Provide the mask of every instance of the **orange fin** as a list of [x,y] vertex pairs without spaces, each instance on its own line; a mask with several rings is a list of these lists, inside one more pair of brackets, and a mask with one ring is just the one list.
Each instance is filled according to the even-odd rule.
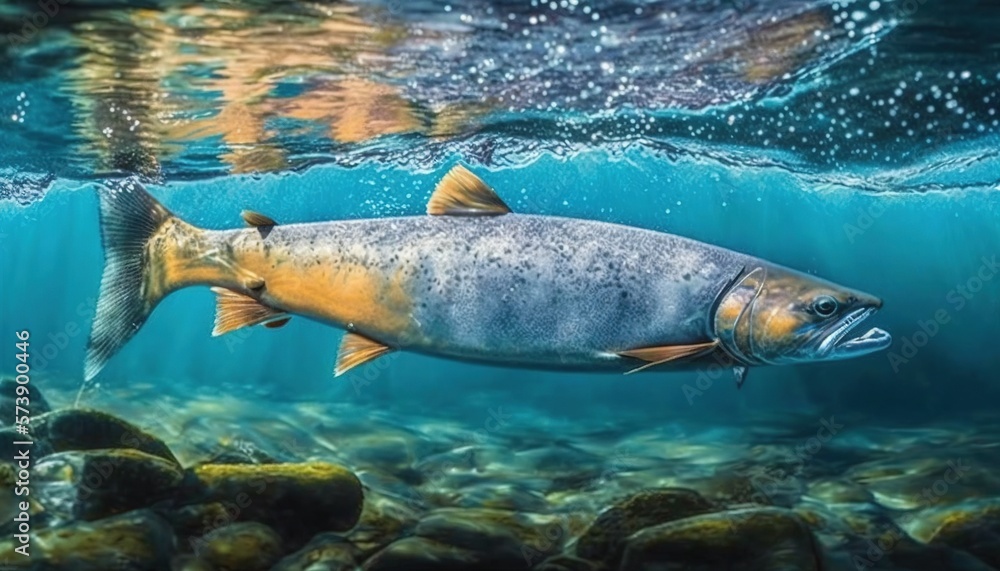
[[619,355],[646,361],[645,365],[627,372],[626,374],[630,374],[672,361],[701,354],[714,348],[719,344],[718,340],[700,344],[653,347],[621,352]]
[[427,205],[427,214],[432,215],[473,216],[493,216],[506,214],[511,212],[510,208],[502,201],[495,191],[462,165],[456,165],[442,179],[437,186]]
[[266,239],[270,233],[277,224],[273,219],[257,212],[248,210],[242,210],[241,216],[247,225],[256,228],[259,232],[262,239]]
[[267,216],[257,212],[249,210],[242,210],[241,216],[247,225],[253,227],[269,227],[276,226],[277,222]]
[[286,316],[288,314],[267,306],[252,298],[225,288],[213,287],[212,291],[217,294],[217,307],[215,323],[212,335],[217,336],[248,326],[255,325]]
[[389,347],[353,332],[348,332],[344,336],[340,345],[334,375],[338,377],[355,367],[375,359],[393,350]]
[[259,290],[264,287],[265,281],[260,277],[254,274],[250,273],[245,273],[242,277],[243,286],[251,290]]

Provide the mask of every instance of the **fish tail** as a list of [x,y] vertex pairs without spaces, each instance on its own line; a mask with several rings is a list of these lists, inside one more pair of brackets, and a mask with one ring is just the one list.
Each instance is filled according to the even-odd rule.
[[140,328],[159,301],[170,291],[155,274],[158,253],[164,246],[152,243],[168,222],[174,221],[187,228],[195,229],[182,222],[145,191],[140,184],[132,180],[126,180],[99,187],[100,212],[102,241],[105,254],[105,263],[95,317],[88,345],[84,374],[87,381],[96,376],[111,358]]

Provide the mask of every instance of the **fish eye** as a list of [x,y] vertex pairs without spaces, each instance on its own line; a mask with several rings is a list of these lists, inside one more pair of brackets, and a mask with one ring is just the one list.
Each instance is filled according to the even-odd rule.
[[823,295],[816,298],[812,304],[812,308],[815,312],[817,314],[823,317],[828,317],[834,314],[838,308],[838,302],[832,297],[827,295]]

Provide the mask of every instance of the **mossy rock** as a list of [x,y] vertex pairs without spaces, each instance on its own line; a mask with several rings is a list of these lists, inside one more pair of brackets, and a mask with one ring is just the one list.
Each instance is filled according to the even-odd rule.
[[[31,415],[36,417],[51,411],[51,407],[36,384],[30,382],[25,385],[18,384],[15,378],[5,377],[0,380],[0,410],[10,411],[10,415],[5,415],[0,421],[1,427],[14,419],[13,413],[18,399],[27,396],[28,404],[25,408],[31,411]],[[18,395],[17,391],[19,386],[27,386],[27,395]]]
[[564,554],[560,554],[549,558],[533,569],[533,571],[609,571],[609,568],[603,563],[584,559]]
[[799,466],[779,463],[766,465],[752,464],[742,464],[730,467],[699,483],[698,488],[707,497],[714,501],[732,506],[739,505],[789,507],[801,499],[805,486],[797,474]]
[[132,571],[157,571],[169,568],[174,540],[171,529],[164,520],[146,509],[93,522],[79,522],[55,528],[42,530],[30,535],[30,558],[14,553],[15,540],[6,538],[0,542],[0,568],[15,570],[74,571],[106,571],[120,569]]
[[[20,512],[20,504],[25,501],[29,502],[29,517],[33,518],[31,524],[33,528],[38,529],[40,521],[45,515],[41,506],[37,501],[35,496],[16,495],[19,468],[10,463],[0,462],[0,536],[14,535],[17,526],[13,520]],[[33,487],[25,487],[29,492],[33,491]]]
[[[14,426],[8,426],[0,429],[0,457],[6,461],[11,461],[28,447],[24,445],[16,445],[14,442],[24,441],[25,435],[19,434]],[[53,448],[47,441],[38,438],[33,433],[27,438],[34,443],[30,445],[30,455],[33,462],[42,457],[54,452]]]
[[350,470],[333,464],[316,462],[301,464],[229,465],[207,464],[192,469],[190,485],[178,497],[183,504],[232,503],[239,509],[237,520],[242,521],[257,521],[271,526],[295,547],[303,545],[316,534],[327,531],[347,531],[358,522],[363,506],[363,493],[360,481]]
[[710,514],[688,518],[645,529],[631,536],[627,541],[620,571],[717,571],[821,571],[821,556],[817,541],[804,522],[792,512],[778,508],[752,508]]
[[179,551],[193,551],[193,546],[198,538],[209,533],[214,530],[238,521],[241,512],[238,506],[231,502],[210,502],[202,504],[193,504],[159,511],[172,527],[179,540]]
[[487,554],[477,552],[419,537],[411,537],[394,542],[368,560],[362,567],[362,571],[515,571],[507,560],[497,561],[491,560]]
[[991,566],[1000,568],[1000,505],[995,503],[964,510],[956,510],[946,515],[931,537],[930,543],[939,544],[966,551]]
[[501,510],[445,508],[433,512],[420,521],[414,531],[415,535],[434,542],[459,548],[478,554],[487,560],[496,563],[505,562],[510,571],[529,568],[562,551],[563,545],[569,534],[566,522],[555,516],[521,513]]
[[169,571],[216,571],[211,565],[202,559],[191,555],[181,555],[174,557],[170,563]]
[[631,535],[645,528],[685,518],[713,512],[720,509],[695,491],[682,488],[667,488],[640,492],[618,503],[601,513],[582,535],[576,544],[576,554],[585,559],[606,563],[613,566],[621,557],[625,541]]
[[224,526],[211,532],[197,541],[195,550],[197,557],[207,563],[217,571],[268,571],[281,557],[283,552],[282,541],[276,532],[266,525],[255,522],[245,522]]
[[345,538],[333,533],[325,533],[315,537],[302,549],[284,558],[271,571],[354,571],[357,567],[357,557],[360,553],[359,549]]
[[410,534],[419,521],[419,515],[407,502],[395,497],[369,490],[359,522],[347,535],[352,545],[359,549],[361,557],[367,557],[403,536]]
[[177,465],[159,457],[128,449],[61,452],[46,456],[35,465],[33,482],[36,499],[51,513],[68,520],[94,520],[146,507],[169,498],[182,482],[184,475]]
[[857,536],[829,556],[831,563],[826,569],[856,569],[876,571],[995,571],[995,568],[984,563],[969,553],[938,544],[926,545],[914,540],[897,528],[885,530],[876,536]]
[[175,464],[180,464],[164,442],[126,421],[106,413],[85,409],[63,409],[36,417],[31,425],[35,439],[45,441],[51,448],[53,452],[62,452],[76,450],[117,449],[132,449],[165,459]]
[[828,504],[856,503],[861,504],[867,504],[874,503],[874,498],[871,492],[859,484],[848,480],[826,479],[810,483],[807,487],[807,495]]

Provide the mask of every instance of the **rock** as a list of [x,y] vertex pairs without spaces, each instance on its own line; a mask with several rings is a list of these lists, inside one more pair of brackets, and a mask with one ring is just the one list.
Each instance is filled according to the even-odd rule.
[[282,541],[276,532],[266,525],[255,522],[245,522],[228,525],[215,530],[196,541],[195,555],[217,571],[268,571],[282,556]]
[[358,522],[363,506],[363,493],[359,479],[347,469],[336,465],[316,462],[303,464],[224,465],[208,464],[194,468],[192,484],[179,495],[184,504],[213,503],[232,503],[238,508],[237,516],[240,521],[256,521],[270,525],[295,546],[301,546],[316,534],[325,531],[347,531]]
[[27,449],[33,461],[44,456],[54,452],[53,448],[47,441],[38,439],[33,435],[29,435],[27,441],[33,442],[29,446],[13,444],[16,442],[21,442],[25,441],[25,435],[19,434],[13,425],[8,427],[0,428],[0,457],[6,461],[10,461],[25,450]]
[[914,541],[910,540],[902,542],[895,550],[888,554],[888,559],[891,565],[890,569],[895,569],[909,571],[995,571],[995,566],[989,565],[966,552],[939,545],[924,545]]
[[995,571],[994,567],[987,565],[970,554],[941,545],[925,545],[914,540],[898,529],[873,536],[856,536],[849,543],[828,556],[826,570],[855,569],[877,571]]
[[[51,524],[53,519],[38,502],[30,481],[33,476],[31,472],[26,472],[14,464],[0,463],[0,537],[10,537],[22,532],[21,527],[26,523],[34,530],[39,530]],[[15,517],[22,520],[25,516],[21,515],[24,502],[27,502],[27,514],[28,522],[20,521],[15,521]],[[18,479],[22,480],[22,485],[17,485]],[[23,480],[27,480],[29,485],[25,486]]]
[[[890,510],[901,511],[917,510],[958,503],[973,497],[989,497],[1000,490],[994,472],[989,463],[967,463],[964,459],[953,460],[927,455],[918,458],[908,454],[880,455],[874,460],[852,466],[843,473],[843,477],[860,483],[873,494],[877,503]],[[954,485],[960,480],[962,485]]]
[[357,547],[342,537],[331,533],[318,535],[299,551],[284,558],[271,571],[352,571],[358,567],[356,562],[359,551]]
[[347,537],[359,551],[362,558],[369,556],[394,541],[412,532],[419,520],[419,515],[408,502],[370,489],[365,499],[363,512],[357,525],[349,533]]
[[557,444],[524,451],[517,452],[507,461],[520,469],[522,473],[533,474],[549,482],[552,489],[573,489],[587,486],[599,479],[605,469],[603,456],[584,451],[566,444]]
[[799,475],[800,467],[776,461],[772,464],[764,465],[749,463],[732,466],[701,483],[697,488],[709,498],[728,505],[741,505],[759,507],[772,506],[789,507],[800,500],[805,487]]
[[931,537],[931,543],[943,545],[968,552],[984,562],[994,567],[1000,567],[1000,505],[991,503],[964,510],[956,510],[946,515]]
[[35,440],[45,440],[54,452],[103,449],[128,448],[163,458],[175,464],[179,463],[165,443],[124,420],[102,412],[84,409],[63,409],[33,418],[32,429]]
[[547,559],[538,566],[533,568],[533,571],[606,571],[607,567],[602,563],[579,558],[564,554],[560,554]]
[[191,555],[181,555],[173,558],[170,565],[170,571],[216,571],[210,564],[201,559]]
[[47,512],[64,520],[93,520],[149,506],[170,496],[183,480],[183,474],[179,467],[163,458],[128,449],[61,452],[44,457],[35,465],[32,481],[36,498],[45,508]]
[[255,450],[250,452],[246,452],[239,450],[224,449],[215,453],[206,463],[209,464],[272,464],[279,463],[275,459],[262,452]]
[[[852,537],[860,533],[857,528],[870,529],[875,529],[880,521],[891,523],[891,519],[884,513],[865,514],[864,509],[881,509],[869,504],[836,504],[837,511],[814,501],[804,501],[791,510],[804,521],[820,542],[822,546],[834,550],[838,549],[850,542]],[[853,510],[845,509],[845,506],[853,509],[856,505],[861,509]]]
[[450,504],[455,507],[470,508],[486,508],[536,513],[543,513],[551,508],[543,494],[516,481],[502,481],[490,480],[455,490],[455,498]]
[[508,567],[509,561],[490,561],[486,555],[457,547],[443,544],[420,537],[410,537],[393,543],[375,555],[362,566],[363,571],[510,571],[519,568],[525,568],[524,564],[515,568]]
[[193,550],[198,539],[214,530],[238,521],[242,510],[234,503],[230,502],[209,502],[211,503],[189,505],[160,512],[172,527],[183,549]]
[[415,435],[405,434],[394,434],[390,432],[376,432],[365,435],[358,435],[352,443],[351,460],[358,465],[380,469],[392,474],[400,469],[410,467],[417,457],[414,448],[416,444]]
[[442,545],[456,547],[476,554],[484,560],[496,564],[504,564],[508,570],[526,569],[539,563],[549,556],[561,551],[566,539],[570,535],[567,523],[556,517],[483,509],[458,509],[448,508],[435,511],[420,521],[414,531],[415,535]]
[[[51,407],[35,383],[20,384],[12,377],[0,378],[0,410],[11,411],[0,419],[0,426],[4,426],[13,419],[15,408],[19,403],[30,412],[33,418],[51,411]],[[26,400],[16,400],[20,398],[26,398]]]
[[695,491],[681,488],[667,488],[640,492],[602,512],[581,536],[576,545],[576,554],[582,558],[606,563],[612,565],[620,560],[626,539],[633,534],[645,528],[685,518],[713,512],[719,509]]
[[816,540],[803,521],[790,511],[778,508],[750,508],[692,517],[648,528],[633,535],[627,540],[620,571],[712,571],[724,569],[728,571],[820,571],[820,555],[817,551]]
[[844,480],[825,479],[812,482],[808,485],[806,494],[811,497],[827,504],[852,503],[866,504],[873,503],[874,499],[872,494],[863,487],[853,482]]
[[158,571],[169,567],[174,539],[170,528],[164,520],[146,509],[94,522],[80,522],[60,527],[42,530],[31,534],[29,558],[13,552],[17,540],[5,538],[0,543],[0,568],[63,571],[107,571],[111,570],[146,571]]

